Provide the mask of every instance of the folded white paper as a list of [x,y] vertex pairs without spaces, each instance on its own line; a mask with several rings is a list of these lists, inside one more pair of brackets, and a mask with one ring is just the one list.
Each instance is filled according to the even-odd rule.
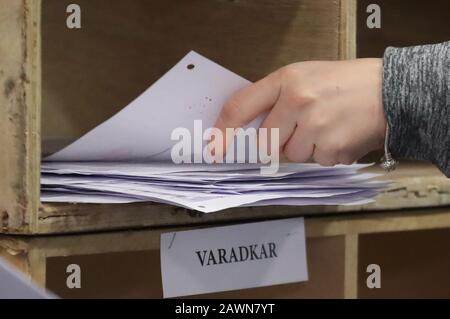
[[[148,89],[126,107],[111,118],[98,126],[64,149],[50,156],[46,160],[53,161],[170,161],[170,151],[175,142],[171,140],[171,134],[175,128],[184,128],[194,132],[194,120],[202,120],[204,129],[212,127],[228,97],[238,90],[248,85],[250,82],[217,64],[194,52],[190,52],[169,71]],[[261,122],[263,118],[258,118],[249,125],[256,128]]]

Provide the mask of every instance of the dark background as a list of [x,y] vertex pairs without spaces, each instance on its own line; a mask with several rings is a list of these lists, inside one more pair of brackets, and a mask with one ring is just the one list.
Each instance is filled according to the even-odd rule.
[[[391,46],[410,46],[422,44],[438,43],[450,40],[450,0],[434,0],[430,1],[420,0],[358,0],[357,53],[358,57],[382,57],[386,47]],[[368,4],[378,4],[381,8],[381,29],[369,29],[366,24],[366,20],[369,15],[366,11]]]

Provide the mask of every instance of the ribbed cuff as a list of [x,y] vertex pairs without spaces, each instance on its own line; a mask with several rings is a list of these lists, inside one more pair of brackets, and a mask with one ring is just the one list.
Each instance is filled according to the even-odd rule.
[[386,117],[390,128],[389,145],[391,153],[396,157],[421,160],[428,160],[437,164],[448,174],[450,143],[450,98],[449,94],[450,68],[450,42],[440,44],[402,48],[389,47],[385,52],[384,56],[383,101]]

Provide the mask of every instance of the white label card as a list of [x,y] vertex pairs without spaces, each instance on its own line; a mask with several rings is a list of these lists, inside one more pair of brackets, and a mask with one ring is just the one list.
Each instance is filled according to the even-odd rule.
[[168,298],[258,287],[304,281],[308,281],[305,240],[304,219],[300,218],[278,220],[237,225],[167,233],[161,234],[161,266],[164,298]]

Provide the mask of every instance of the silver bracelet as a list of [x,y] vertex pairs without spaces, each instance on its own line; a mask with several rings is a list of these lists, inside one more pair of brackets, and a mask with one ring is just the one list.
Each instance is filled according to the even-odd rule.
[[384,148],[384,156],[382,157],[380,167],[383,168],[386,172],[390,172],[396,169],[398,165],[398,163],[392,156],[392,155],[389,150],[389,136],[390,132],[389,125],[388,123],[386,126],[386,132]]

